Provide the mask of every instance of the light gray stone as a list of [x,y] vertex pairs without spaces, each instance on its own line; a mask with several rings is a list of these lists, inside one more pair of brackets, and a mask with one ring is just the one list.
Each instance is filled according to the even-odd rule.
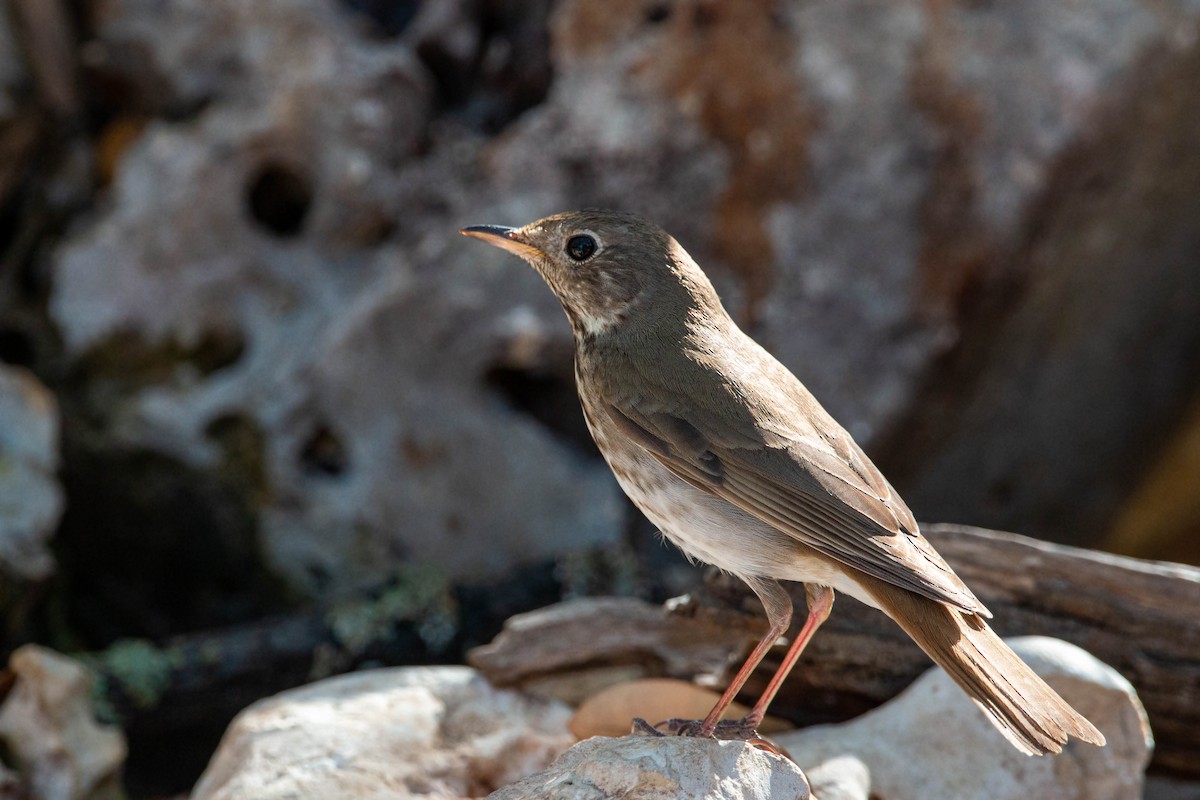
[[[92,715],[91,699],[92,677],[81,664],[65,656],[35,645],[27,645],[14,651],[7,665],[15,682],[0,706],[0,738],[15,762],[23,789],[20,793],[6,796],[32,797],[38,800],[116,800],[123,795],[120,788],[120,772],[127,754],[124,737],[118,728],[98,724]],[[0,769],[0,787],[17,782],[15,778]]]
[[[227,455],[215,431],[230,422],[257,432],[264,487],[252,488],[267,560],[276,572],[314,593],[380,581],[403,559],[436,564],[451,578],[479,578],[500,574],[512,565],[614,538],[625,520],[614,482],[604,468],[507,403],[486,382],[490,369],[537,357],[557,309],[532,274],[462,247],[455,229],[486,214],[457,216],[430,209],[466,206],[464,186],[444,179],[480,146],[468,139],[460,152],[444,137],[450,163],[413,161],[430,119],[429,78],[406,44],[383,45],[356,35],[350,16],[332,3],[140,2],[108,3],[98,26],[110,65],[121,53],[148,52],[149,67],[168,77],[169,105],[212,100],[201,113],[182,123],[154,123],[124,157],[108,211],[60,252],[51,309],[72,357],[123,359],[131,337],[152,352],[222,352],[217,363],[197,368],[189,358],[105,405],[112,447],[161,451],[194,467],[216,471]],[[294,186],[307,212],[263,224],[247,198],[263,173]]]
[[857,758],[852,756],[839,756],[827,760],[806,772],[814,796],[820,800],[870,800],[870,772],[867,766]]
[[194,800],[283,800],[287,798],[403,798],[416,797],[473,798],[547,766],[572,740],[566,726],[570,712],[565,706],[529,700],[513,692],[494,689],[466,667],[377,669],[328,679],[257,702],[236,717],[190,797]]
[[30,374],[22,369],[0,365],[0,569],[25,580],[42,580],[53,573],[55,564],[48,547],[63,509],[63,494],[56,477],[59,461],[59,425],[57,404],[53,395]]
[[1026,800],[1032,797],[1052,797],[1064,800],[1121,800],[1141,796],[1143,776],[1154,745],[1145,713],[1131,685],[1119,673],[1072,644],[1042,637],[1021,637],[1009,641],[1015,651],[1106,736],[1107,746],[1097,747],[1073,740],[1059,756],[1028,757],[1013,749],[942,670],[932,669],[894,700],[845,724],[818,726],[778,735],[777,740],[810,775],[843,779],[834,765],[857,760],[860,777],[869,776],[869,794],[894,800]]
[[808,782],[795,764],[781,756],[769,754],[746,743],[674,737],[627,736],[620,738],[593,737],[568,750],[548,769],[490,795],[490,800],[599,800],[616,797],[635,797],[644,800],[673,800],[680,798],[715,800],[807,800],[810,796]]

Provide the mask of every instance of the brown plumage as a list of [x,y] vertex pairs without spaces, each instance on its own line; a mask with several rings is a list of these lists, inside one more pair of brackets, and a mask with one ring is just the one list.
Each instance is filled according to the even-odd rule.
[[[686,553],[742,577],[763,602],[772,626],[706,720],[682,729],[699,735],[751,733],[805,644],[828,613],[836,589],[888,613],[963,688],[1014,745],[1028,754],[1058,752],[1070,736],[1103,745],[1103,736],[1028,668],[986,625],[987,610],[921,534],[912,513],[855,442],[785,367],[743,333],[726,313],[707,277],[678,244],[659,228],[630,215],[593,210],[555,215],[518,229],[479,225],[462,231],[520,255],[536,268],[561,301],[576,337],[576,382],[588,427],[623,489],[651,520]],[[804,581],[809,594],[810,617],[769,686],[745,721],[733,726],[717,722],[747,677],[790,622],[792,608],[778,580]]]

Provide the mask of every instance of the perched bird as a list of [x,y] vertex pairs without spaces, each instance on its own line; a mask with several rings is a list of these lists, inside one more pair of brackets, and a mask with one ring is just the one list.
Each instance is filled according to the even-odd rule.
[[[680,732],[750,736],[809,639],[829,614],[836,589],[889,615],[947,672],[1017,749],[1029,754],[1057,753],[1071,736],[1102,746],[1105,737],[1029,668],[986,624],[991,614],[922,535],[911,511],[865,454],[792,373],[736,326],[703,271],[674,239],[658,227],[630,214],[593,210],[553,215],[517,229],[483,224],[460,230],[529,261],[560,300],[574,333],[576,385],[589,430],[624,491],[667,538],[689,555],[742,578],[761,600],[771,625],[709,715]],[[731,724],[719,720],[753,670],[791,623],[792,605],[779,580],[804,582],[809,608],[807,620],[763,694],[744,720]]]

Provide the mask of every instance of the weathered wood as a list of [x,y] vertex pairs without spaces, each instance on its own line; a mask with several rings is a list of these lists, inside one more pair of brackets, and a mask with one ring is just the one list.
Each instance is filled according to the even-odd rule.
[[[1200,775],[1200,569],[1102,554],[1032,540],[1024,537],[952,525],[927,525],[926,535],[995,615],[994,626],[1003,636],[1042,634],[1075,643],[1117,669],[1133,683],[1147,709],[1156,740],[1155,767],[1189,776]],[[672,615],[628,600],[618,604],[562,606],[517,618],[493,644],[473,651],[470,662],[490,677],[507,685],[526,685],[551,675],[615,664],[642,663],[645,673],[687,678],[713,671],[714,626],[727,635],[726,666],[734,666],[765,626],[745,614],[732,614],[728,609],[755,610],[757,601],[735,578],[719,577]],[[927,657],[888,618],[843,596],[772,707],[772,712],[801,724],[845,720],[892,698],[931,665]],[[744,693],[752,700],[776,666],[783,649],[778,648],[758,671]],[[803,609],[803,589],[791,586],[797,607]]]
[[472,649],[467,662],[482,672],[496,686],[526,688],[551,676],[578,672],[595,667],[630,666],[642,676],[694,677],[699,674],[722,674],[736,640],[730,629],[754,630],[761,636],[767,626],[740,614],[730,614],[711,609],[697,615],[654,605],[632,598],[590,598],[573,600],[511,618],[493,643]]

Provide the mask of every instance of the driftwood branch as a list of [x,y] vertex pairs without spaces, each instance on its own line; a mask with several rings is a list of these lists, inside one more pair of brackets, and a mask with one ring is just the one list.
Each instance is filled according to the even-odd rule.
[[[1056,637],[1081,646],[1125,675],[1135,686],[1146,708],[1157,741],[1154,767],[1193,777],[1200,771],[1200,569],[1089,552],[1016,536],[951,525],[930,525],[925,530],[931,541],[995,614],[994,627],[1004,636],[1037,634]],[[698,596],[670,612],[630,600],[559,607],[516,619],[495,642],[472,653],[470,661],[496,683],[532,687],[571,672],[598,671],[616,664],[640,664],[644,674],[691,678],[728,670],[765,627],[755,616],[757,600],[735,579],[717,578]],[[850,598],[842,598],[771,709],[773,713],[802,724],[846,720],[893,697],[931,665],[928,659],[894,623]],[[782,653],[775,652],[760,669],[745,692],[750,699],[764,685]],[[713,652],[724,637],[726,663],[716,665]],[[792,587],[798,608],[803,608],[803,589]]]

